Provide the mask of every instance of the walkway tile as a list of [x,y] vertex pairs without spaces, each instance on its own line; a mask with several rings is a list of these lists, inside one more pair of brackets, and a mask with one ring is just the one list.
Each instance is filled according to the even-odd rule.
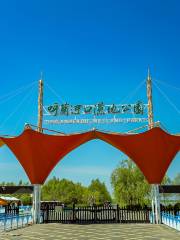
[[55,224],[42,224],[40,225],[35,225],[25,228],[4,233],[0,234],[0,239],[3,240],[120,240],[180,240],[180,232],[177,231],[163,225],[141,224],[101,224],[87,225]]

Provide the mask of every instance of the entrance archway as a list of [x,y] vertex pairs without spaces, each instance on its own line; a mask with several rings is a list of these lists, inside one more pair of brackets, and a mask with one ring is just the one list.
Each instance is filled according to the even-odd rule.
[[[99,139],[108,143],[125,153],[128,156],[135,162],[142,172],[147,180],[151,184],[160,184],[166,172],[168,167],[175,156],[180,149],[180,137],[178,136],[168,134],[159,127],[156,127],[146,132],[138,134],[130,134],[108,133],[102,132],[95,130],[83,133],[73,134],[67,135],[63,134],[59,135],[49,135],[38,132],[31,129],[25,129],[23,133],[18,137],[8,138],[2,137],[0,138],[11,150],[15,155],[23,167],[31,182],[34,186],[35,192],[35,202],[37,202],[36,206],[39,208],[40,202],[40,184],[43,184],[52,170],[60,160],[70,152],[79,146],[93,139]],[[155,189],[155,196],[157,196],[157,189]]]
[[146,132],[138,134],[129,134],[107,133],[94,130],[89,132],[66,135],[49,135],[37,132],[27,128],[20,136],[12,138],[7,138],[1,137],[1,139],[11,150],[15,155],[25,170],[32,184],[43,184],[49,174],[58,162],[67,154],[79,146],[93,139],[100,139],[112,145],[123,152],[133,160],[141,170],[147,180],[151,184],[157,184],[161,182],[166,172],[168,167],[180,148],[180,136],[171,135],[165,132],[160,128],[156,127]]

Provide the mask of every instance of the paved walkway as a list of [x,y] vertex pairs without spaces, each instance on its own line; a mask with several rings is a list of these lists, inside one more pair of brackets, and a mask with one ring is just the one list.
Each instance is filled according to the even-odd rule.
[[112,224],[86,225],[54,224],[44,224],[40,225],[36,225],[30,226],[25,228],[4,233],[0,234],[0,240],[7,240],[11,239],[16,240],[167,240],[180,240],[180,232],[169,228],[163,225],[139,224]]

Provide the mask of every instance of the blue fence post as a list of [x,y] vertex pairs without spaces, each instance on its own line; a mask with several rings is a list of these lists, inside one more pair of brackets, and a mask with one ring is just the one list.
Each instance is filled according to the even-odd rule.
[[179,231],[180,231],[180,215],[175,216],[171,214],[167,213],[162,213],[162,223],[169,226],[170,227],[171,227]]
[[11,228],[12,230],[13,219],[11,216]]
[[6,213],[4,216],[4,232],[6,229]]

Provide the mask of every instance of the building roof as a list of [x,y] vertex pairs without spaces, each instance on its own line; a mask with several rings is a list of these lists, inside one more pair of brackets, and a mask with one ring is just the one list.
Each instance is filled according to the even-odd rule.
[[8,201],[21,201],[19,199],[14,197],[10,197],[0,196],[0,199],[10,202]]

